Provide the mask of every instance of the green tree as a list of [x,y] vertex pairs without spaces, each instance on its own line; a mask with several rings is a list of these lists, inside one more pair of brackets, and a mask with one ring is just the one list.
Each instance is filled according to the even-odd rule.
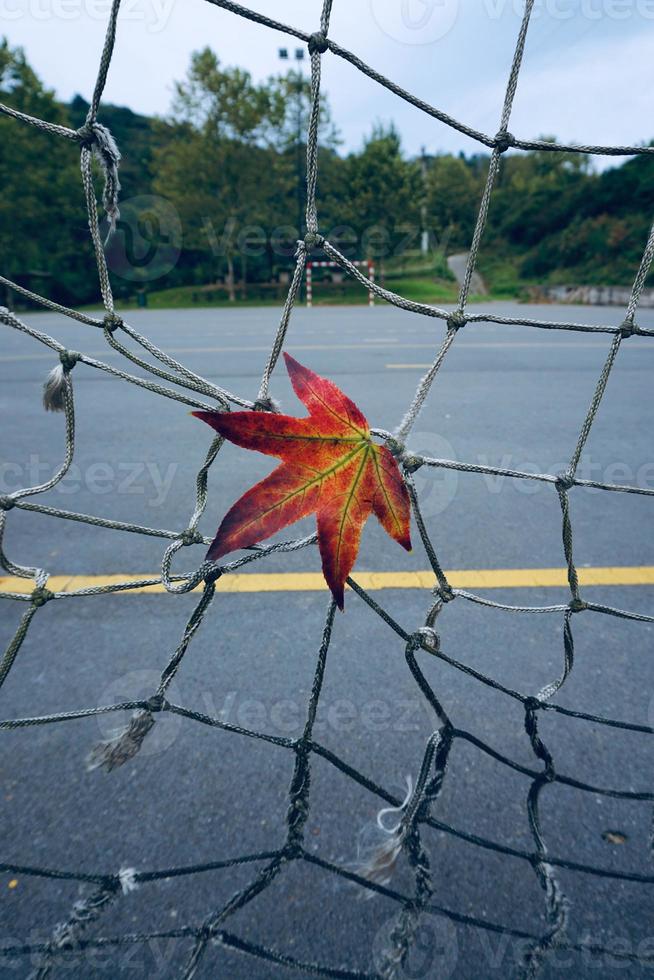
[[[299,71],[291,69],[287,74],[270,77],[267,83],[272,103],[276,108],[275,125],[271,144],[277,152],[275,176],[277,190],[274,196],[274,217],[278,223],[287,224],[291,220],[297,227],[297,237],[302,235],[306,205],[306,137],[310,120],[311,104],[311,83],[309,78]],[[321,97],[318,130],[320,162],[320,177],[318,191],[320,213],[324,214],[324,202],[330,186],[333,166],[340,137],[332,121],[328,102],[323,92]]]
[[[0,264],[6,277],[65,302],[85,301],[93,295],[92,258],[86,224],[82,189],[79,172],[79,149],[73,142],[40,131],[31,125],[3,116],[0,120]],[[55,123],[68,124],[67,112],[56,101],[53,93],[45,88],[26,60],[23,49],[10,47],[5,39],[0,44],[0,100],[16,109]]]
[[485,174],[473,166],[463,157],[443,154],[432,158],[428,165],[425,180],[425,196],[427,228],[441,246],[450,250],[469,247],[475,225]]
[[[155,152],[155,190],[172,201],[181,216],[186,246],[213,257],[214,275],[221,273],[225,267],[230,300],[236,299],[235,259],[239,251],[239,236],[257,211],[256,202],[265,196],[265,187],[270,171],[266,143],[270,142],[276,124],[281,124],[284,109],[267,86],[254,84],[249,73],[239,68],[222,68],[215,53],[207,48],[193,54],[187,78],[176,85],[171,117],[172,137]],[[241,277],[244,289],[247,276],[246,253],[241,249]]]
[[[311,98],[310,82],[296,71],[270,78],[260,84],[254,83],[248,71],[222,66],[214,52],[207,48],[193,55],[186,79],[176,85],[171,117],[172,137],[154,153],[155,191],[170,198],[182,218],[186,246],[210,260],[214,276],[225,272],[230,299],[236,298],[235,267],[238,260],[243,293],[247,279],[250,256],[264,257],[269,277],[274,270],[276,248],[292,255],[301,228],[292,228],[300,220],[305,206],[305,135],[308,124]],[[319,134],[329,158],[326,163],[333,163],[338,136],[330,120],[327,103],[321,106]],[[273,229],[285,228],[281,242],[270,241]]]
[[[99,118],[114,132],[124,157],[120,172],[124,198],[153,192],[173,203],[183,221],[184,249],[176,265],[158,285],[207,282],[224,275],[234,299],[238,272],[244,293],[246,280],[270,279],[277,266],[290,264],[305,205],[306,132],[311,98],[309,79],[294,71],[256,83],[244,69],[223,67],[213,51],[206,49],[193,55],[187,77],[176,86],[170,120],[153,120],[125,108],[102,104]],[[630,284],[640,261],[654,207],[654,156],[642,154],[598,174],[583,155],[551,150],[505,155],[494,188],[480,259],[491,285],[500,278],[517,289],[523,281]],[[416,247],[424,221],[437,239],[457,248],[469,246],[488,166],[488,155],[438,155],[425,162],[407,160],[394,127],[376,127],[359,152],[339,156],[339,140],[323,96],[320,115],[318,205],[321,230],[345,252],[379,261],[381,275],[385,258]],[[92,301],[98,297],[97,276],[88,231],[76,144],[2,115],[0,119],[0,259],[5,276],[71,306]],[[79,128],[89,106],[79,95],[67,106],[58,102],[27,62],[24,53],[0,41],[0,100],[33,116]],[[118,296],[133,292],[133,283],[112,275]]]
[[363,256],[378,261],[382,278],[384,273],[384,260],[391,255],[398,255],[409,245],[413,245],[420,232],[420,208],[423,194],[421,173],[418,164],[406,160],[402,152],[400,137],[392,125],[387,128],[377,125],[360,153],[349,155],[345,170],[347,184],[345,213],[349,224],[356,230]]
[[[560,231],[583,206],[589,183],[589,162],[582,154],[540,150],[523,154],[509,155],[504,159],[492,200],[489,221],[490,232],[517,244],[528,246],[536,245],[547,235]],[[544,137],[554,143],[552,138]]]

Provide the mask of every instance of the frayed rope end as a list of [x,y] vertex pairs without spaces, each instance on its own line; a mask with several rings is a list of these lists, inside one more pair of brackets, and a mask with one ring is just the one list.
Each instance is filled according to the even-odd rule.
[[66,392],[69,374],[82,355],[75,351],[59,350],[60,364],[53,368],[43,385],[43,404],[46,411],[64,411],[66,402]]
[[58,412],[64,410],[65,405],[66,374],[63,365],[59,364],[50,372],[43,386],[43,405],[46,411]]
[[[391,882],[401,852],[405,837],[406,829],[401,818],[394,827],[387,827],[383,819],[386,814],[393,813],[403,815],[407,806],[413,795],[413,781],[409,774],[406,778],[407,790],[405,798],[399,807],[389,807],[381,809],[377,814],[376,823],[376,830],[386,836],[365,858],[361,858],[355,866],[356,873],[361,877],[372,883],[385,886]],[[365,895],[366,899],[374,897],[374,891],[366,891]]]
[[86,124],[77,132],[85,145],[90,146],[92,153],[99,163],[104,175],[103,203],[109,222],[109,229],[105,245],[115,230],[117,221],[120,216],[118,204],[119,194],[121,187],[118,174],[118,170],[121,157],[120,151],[110,130],[102,124],[96,121]]
[[129,894],[138,888],[138,883],[136,879],[136,875],[137,873],[135,868],[130,867],[128,868],[121,868],[118,874],[119,880],[123,895]]
[[148,710],[140,710],[134,714],[128,726],[118,732],[111,738],[96,745],[87,758],[87,770],[91,771],[102,767],[108,772],[123,765],[137,754],[145,738],[155,723],[154,715]]
[[[384,886],[388,885],[392,878],[402,849],[403,839],[403,834],[396,832],[391,835],[388,840],[383,841],[370,855],[364,862],[357,866],[356,871],[359,876],[372,883]],[[365,898],[370,899],[376,896],[374,892],[366,890]]]

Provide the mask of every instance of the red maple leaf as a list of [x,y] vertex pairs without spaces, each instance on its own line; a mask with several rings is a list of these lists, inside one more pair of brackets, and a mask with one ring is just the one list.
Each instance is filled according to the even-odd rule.
[[192,413],[236,445],[280,458],[283,462],[270,475],[247,491],[227,512],[206,557],[215,561],[232,551],[254,545],[296,521],[316,511],[318,538],[324,576],[339,607],[343,610],[345,581],[353,567],[358,553],[362,527],[373,512],[389,535],[410,551],[410,501],[396,461],[387,448],[372,442],[369,424],[359,409],[334,383],[314,373],[285,353],[286,366],[295,392],[310,412],[306,418],[250,411],[229,413],[199,411]]

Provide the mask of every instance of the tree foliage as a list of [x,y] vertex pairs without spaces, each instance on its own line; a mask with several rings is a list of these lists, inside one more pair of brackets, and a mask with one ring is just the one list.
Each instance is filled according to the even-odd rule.
[[[160,200],[180,218],[182,234],[179,256],[148,288],[224,282],[233,298],[253,281],[268,281],[291,268],[297,239],[302,234],[305,203],[306,132],[310,108],[310,81],[297,70],[256,82],[243,68],[224,66],[210,48],[194,53],[186,77],[176,85],[168,118],[150,119],[127,108],[103,104],[99,119],[111,129],[121,149],[122,200]],[[541,151],[505,154],[493,194],[480,257],[489,270],[502,263],[513,268],[513,281],[628,284],[636,273],[654,208],[654,158],[643,154],[598,173],[580,153]],[[323,96],[320,120],[318,204],[322,231],[351,258],[374,258],[380,267],[416,247],[426,230],[431,247],[449,253],[469,248],[488,169],[488,155],[438,155],[408,160],[394,126],[375,125],[357,152],[339,153],[339,138]],[[77,146],[2,115],[0,119],[0,259],[4,276],[69,304],[97,301],[96,271],[88,237]],[[62,105],[40,80],[21,51],[0,43],[0,101],[32,115],[76,128],[83,124],[89,104],[80,96]],[[133,293],[137,277],[125,277],[118,268],[111,276],[118,297]]]
[[[74,144],[48,135],[2,115],[0,122],[0,252],[3,275],[33,288],[50,290],[51,284],[63,278],[66,283],[65,293],[73,298],[89,267],[83,256],[83,249],[88,247],[84,234],[85,218],[79,173],[79,158]],[[11,50],[5,40],[0,45],[0,100],[19,110],[55,123],[67,124],[66,110],[57,103],[53,93],[45,89],[26,61],[22,50]]]
[[400,137],[393,126],[387,128],[377,125],[366,141],[361,152],[352,154],[346,159],[345,172],[344,205],[348,222],[358,233],[361,251],[365,258],[375,259],[383,263],[386,258],[401,251],[404,242],[414,241],[416,229],[420,227],[420,204],[423,192],[420,172],[416,164],[406,160],[402,152]]

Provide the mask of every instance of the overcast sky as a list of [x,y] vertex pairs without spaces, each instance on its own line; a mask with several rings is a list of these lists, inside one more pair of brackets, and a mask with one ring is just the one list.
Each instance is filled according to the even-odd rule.
[[[536,0],[510,130],[524,138],[555,134],[561,140],[600,143],[637,143],[654,138],[654,0]],[[521,0],[334,0],[330,36],[418,96],[474,127],[492,134],[497,130],[502,97],[521,15]],[[170,104],[172,81],[183,77],[192,51],[209,44],[225,64],[246,66],[257,79],[280,70],[279,46],[297,47],[292,39],[250,22],[203,0],[124,0],[119,22],[117,44],[105,94],[107,100],[142,112],[165,114]],[[38,74],[64,100],[78,93],[90,98],[106,23],[108,0],[0,0],[0,31],[14,44],[22,45]],[[408,152],[474,151],[474,142],[409,106],[331,54],[324,56],[324,86],[346,149],[357,147],[376,120],[396,122]],[[320,0],[243,0],[245,5],[310,31],[319,25]]]

